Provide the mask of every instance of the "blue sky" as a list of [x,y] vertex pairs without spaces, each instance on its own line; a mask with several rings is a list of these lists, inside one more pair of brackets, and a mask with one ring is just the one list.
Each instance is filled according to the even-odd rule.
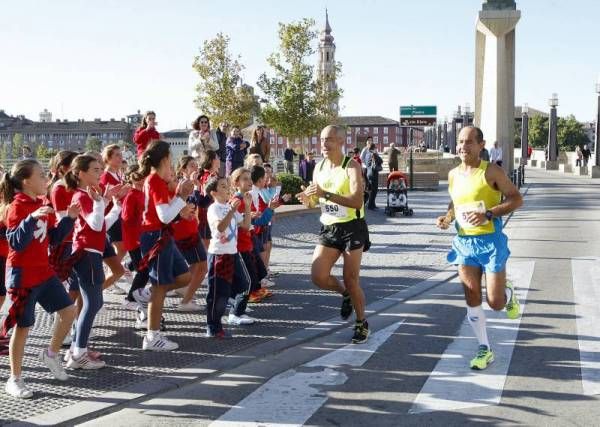
[[[232,51],[243,58],[245,82],[255,85],[258,75],[267,69],[265,58],[277,47],[277,23],[313,17],[320,29],[324,22],[324,11],[327,6],[337,48],[337,59],[342,62],[343,72],[338,84],[344,89],[341,115],[380,115],[397,119],[399,105],[437,105],[440,117],[451,115],[457,104],[474,103],[474,55],[475,21],[482,2],[477,0],[388,0],[241,1],[233,0],[106,1],[60,0],[49,2],[21,0],[3,2],[0,20],[0,107],[10,114],[24,114],[36,120],[42,108],[48,108],[56,118],[119,118],[137,110],[155,109],[158,115],[159,130],[185,127],[198,113],[193,104],[196,76],[190,65],[203,41],[221,31],[230,35]],[[591,0],[516,0],[523,16],[517,27],[516,104],[527,102],[533,108],[546,109],[549,96],[556,91],[560,98],[559,115],[574,114],[579,120],[591,120],[595,115],[594,85],[600,72],[600,2]]]

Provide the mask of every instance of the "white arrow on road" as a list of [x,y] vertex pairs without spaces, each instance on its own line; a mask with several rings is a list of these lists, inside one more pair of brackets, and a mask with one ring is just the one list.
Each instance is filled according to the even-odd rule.
[[572,268],[574,295],[579,348],[583,391],[585,395],[593,395],[600,394],[600,337],[598,333],[600,322],[600,259],[592,257],[572,259]]
[[[500,402],[521,319],[507,320],[505,312],[494,312],[486,310],[488,334],[491,345],[495,355],[495,362],[484,371],[474,371],[469,368],[469,359],[474,356],[477,348],[477,342],[473,335],[472,328],[465,319],[456,338],[447,348],[415,400],[409,413],[418,413],[438,411],[449,411],[466,408],[494,405]],[[534,262],[514,262],[507,265],[507,275],[513,283],[521,305],[521,311],[524,312],[527,295],[534,269]]]
[[327,393],[320,390],[322,386],[344,385],[348,378],[344,373],[335,370],[344,366],[357,367],[363,366],[377,350],[396,330],[404,320],[395,323],[373,334],[365,344],[359,345],[348,345],[306,363],[297,369],[290,369],[272,378],[210,425],[212,427],[240,427],[299,426],[304,424],[328,399]]

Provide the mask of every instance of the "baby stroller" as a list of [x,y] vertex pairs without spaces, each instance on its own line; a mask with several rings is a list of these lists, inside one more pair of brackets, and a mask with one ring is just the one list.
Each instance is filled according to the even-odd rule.
[[407,188],[407,178],[405,174],[398,171],[394,171],[389,174],[387,178],[387,205],[385,209],[386,216],[395,216],[395,213],[401,211],[404,216],[413,216],[413,210],[408,207]]

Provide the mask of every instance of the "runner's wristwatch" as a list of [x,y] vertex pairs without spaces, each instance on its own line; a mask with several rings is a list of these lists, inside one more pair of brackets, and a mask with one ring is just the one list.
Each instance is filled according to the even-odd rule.
[[329,201],[331,199],[332,195],[332,193],[330,192],[325,192],[324,196],[325,200]]
[[487,219],[487,220],[491,221],[493,219],[493,215],[492,211],[488,210],[485,213],[485,215]]

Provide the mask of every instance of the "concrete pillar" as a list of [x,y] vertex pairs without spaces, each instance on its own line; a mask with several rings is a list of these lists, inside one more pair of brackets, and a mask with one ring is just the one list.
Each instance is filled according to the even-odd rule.
[[589,169],[591,178],[600,178],[600,79],[596,86],[596,90],[598,94],[598,100],[596,121],[595,128],[595,137],[594,154],[593,165]]
[[476,75],[475,98],[475,111],[474,124],[482,129],[486,142],[486,148],[491,149],[496,141],[503,152],[503,166],[508,173],[512,172],[514,161],[514,109],[515,87],[515,27],[521,15],[514,2],[496,1],[488,1],[479,13],[476,36]]
[[557,112],[556,107],[552,107],[550,111],[549,126],[549,132],[547,149],[548,151],[548,158],[545,166],[546,170],[558,170],[558,152],[557,129]]

